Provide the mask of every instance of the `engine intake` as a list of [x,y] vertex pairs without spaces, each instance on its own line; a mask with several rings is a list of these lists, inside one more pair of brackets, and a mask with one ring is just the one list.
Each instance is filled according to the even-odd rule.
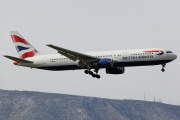
[[125,72],[125,68],[123,67],[115,67],[111,68],[106,68],[106,73],[109,74],[123,74]]

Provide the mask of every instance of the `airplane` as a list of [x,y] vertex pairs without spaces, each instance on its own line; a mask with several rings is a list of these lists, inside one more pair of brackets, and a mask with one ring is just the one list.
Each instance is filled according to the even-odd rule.
[[105,69],[106,73],[109,74],[123,74],[125,71],[125,67],[141,66],[158,65],[162,65],[162,67],[161,71],[164,72],[165,70],[166,63],[168,63],[176,59],[177,55],[172,52],[172,51],[159,48],[142,49],[122,50],[110,51],[92,52],[82,53],[70,50],[50,44],[46,45],[49,47],[56,50],[59,54],[45,55],[44,55],[40,53],[27,41],[16,31],[10,31],[10,34],[12,39],[20,58],[15,57],[7,55],[3,56],[14,61],[14,65],[26,67],[39,69],[56,71],[69,70],[77,70],[84,69],[85,74],[88,74],[95,78],[100,78],[100,76],[97,72],[101,69]]

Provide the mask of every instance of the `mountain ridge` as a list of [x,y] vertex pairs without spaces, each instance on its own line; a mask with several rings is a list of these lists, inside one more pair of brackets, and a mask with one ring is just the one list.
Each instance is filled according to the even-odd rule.
[[167,104],[163,103],[144,101],[134,100],[117,100],[101,98],[71,95],[52,93],[35,92],[27,91],[14,91],[0,90],[0,119],[3,120],[33,120],[31,119],[38,120],[57,120],[61,119],[62,120],[150,120],[154,119],[159,120],[180,120],[180,106],[172,105]]

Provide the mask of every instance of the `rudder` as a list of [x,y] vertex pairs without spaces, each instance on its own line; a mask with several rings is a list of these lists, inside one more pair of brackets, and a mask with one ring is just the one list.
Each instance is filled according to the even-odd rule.
[[40,53],[27,41],[16,31],[10,31],[10,34],[14,44],[18,53],[20,58],[23,59],[24,59],[35,56],[40,55]]

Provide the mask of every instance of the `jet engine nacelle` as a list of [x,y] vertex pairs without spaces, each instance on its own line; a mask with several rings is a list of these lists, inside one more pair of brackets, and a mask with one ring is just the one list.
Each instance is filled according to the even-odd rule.
[[106,73],[109,74],[123,74],[125,72],[125,68],[123,67],[115,67],[111,68],[106,68]]
[[113,67],[113,60],[112,59],[104,58],[106,59],[102,59],[95,63],[93,63],[93,67],[98,68],[108,68]]

